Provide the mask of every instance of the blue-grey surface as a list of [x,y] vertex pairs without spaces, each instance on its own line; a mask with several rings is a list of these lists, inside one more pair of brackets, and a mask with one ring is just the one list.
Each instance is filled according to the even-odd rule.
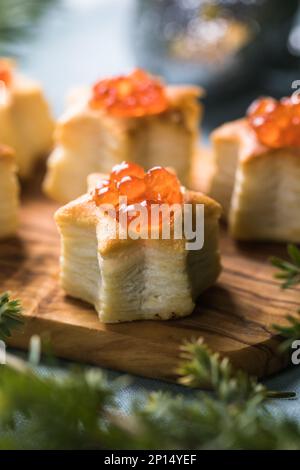
[[[49,12],[38,27],[34,38],[29,42],[18,47],[17,51],[20,55],[22,67],[24,71],[40,80],[43,84],[54,111],[57,116],[62,111],[66,92],[73,86],[92,83],[95,79],[108,74],[129,70],[136,64],[132,50],[130,29],[132,25],[133,0],[63,0]],[[177,392],[185,392],[181,387],[162,383],[158,381],[132,377],[127,385],[122,386],[118,399],[125,411],[132,399],[141,398],[145,391],[166,390]],[[271,388],[281,390],[292,390],[300,393],[300,370],[295,367],[278,375],[266,382]],[[272,405],[273,414],[277,414],[282,412],[300,418],[299,400],[281,400]],[[40,367],[40,373],[57,373],[48,368]],[[109,372],[109,377],[114,378],[120,375],[114,372]],[[247,102],[247,98],[242,98],[242,102]]]

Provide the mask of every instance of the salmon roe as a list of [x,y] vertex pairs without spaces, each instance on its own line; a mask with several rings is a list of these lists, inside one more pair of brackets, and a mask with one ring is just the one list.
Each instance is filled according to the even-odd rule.
[[4,83],[6,86],[10,85],[12,78],[12,73],[11,68],[6,60],[0,59],[0,82]]
[[93,85],[92,96],[90,103],[92,107],[105,109],[108,113],[116,117],[138,117],[146,115],[151,115],[160,113],[166,110],[168,105],[165,88],[161,82],[141,69],[137,69],[127,76],[123,75],[112,78],[102,80]]
[[271,148],[296,147],[300,146],[300,100],[294,96],[287,98],[283,98],[279,101],[268,97],[257,100],[249,107],[247,114],[249,123],[256,133],[258,140],[264,145]]
[[[166,169],[161,167],[154,167],[145,173],[144,169],[140,166],[134,163],[123,162],[121,164],[114,166],[110,175],[109,179],[100,180],[95,188],[92,192],[92,198],[98,206],[105,204],[111,204],[116,207],[118,215],[120,211],[130,213],[134,208],[134,204],[140,204],[148,209],[148,214],[151,210],[151,204],[182,204],[183,200],[183,196],[179,181],[175,175],[171,173]],[[119,206],[119,198],[123,196],[127,196],[127,205]],[[128,215],[129,219],[134,217]]]

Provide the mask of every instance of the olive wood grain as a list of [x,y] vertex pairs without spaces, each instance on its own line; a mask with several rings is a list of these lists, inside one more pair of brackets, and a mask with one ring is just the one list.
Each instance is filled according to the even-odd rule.
[[18,237],[0,242],[0,281],[1,291],[9,290],[15,296],[21,299],[25,310],[26,322],[22,331],[13,335],[10,344],[26,350],[30,337],[34,334],[45,334],[50,338],[53,351],[60,357],[88,363],[139,375],[166,380],[174,380],[180,344],[187,339],[202,337],[212,349],[229,356],[234,364],[260,377],[269,375],[285,367],[287,362],[277,351],[279,338],[274,335],[270,326],[274,323],[284,323],[286,314],[293,314],[299,306],[299,290],[282,291],[272,276],[274,272],[268,261],[270,254],[283,256],[285,249],[284,245],[234,243],[222,228],[221,249],[223,260],[223,272],[217,284],[202,295],[193,314],[181,320],[161,321],[147,321],[108,325],[101,324],[93,308],[85,303],[66,297],[59,286],[58,278],[59,268],[59,237],[53,219],[53,214],[57,206],[42,196],[39,192],[29,185],[23,199]]

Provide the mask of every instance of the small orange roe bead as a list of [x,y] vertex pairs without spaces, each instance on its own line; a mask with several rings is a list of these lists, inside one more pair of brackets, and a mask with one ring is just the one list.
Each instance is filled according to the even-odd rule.
[[277,103],[275,99],[265,97],[267,98],[261,98],[254,101],[250,106],[247,112],[248,115],[253,117],[257,116],[261,116],[263,114],[270,113],[274,111],[276,107]]
[[100,188],[96,188],[94,191],[93,197],[97,205],[99,206],[103,204],[110,204],[116,206],[118,206],[117,205],[119,201],[119,195],[117,191],[109,186],[107,186]]
[[152,200],[158,202],[171,204],[178,203],[182,203],[182,195],[179,182],[176,176],[168,171],[164,168],[160,167],[155,167],[148,171],[145,177],[146,187],[147,187],[146,192],[147,200]]
[[138,178],[134,176],[124,176],[121,180],[117,185],[117,187],[121,196],[126,196],[129,204],[140,201],[145,197],[146,185],[144,179]]
[[136,69],[130,74],[126,76],[125,75],[99,81],[94,85],[92,98],[90,102],[91,106],[96,108],[98,107],[103,108],[110,114],[116,117],[137,117],[147,115],[151,115],[160,113],[166,110],[168,106],[165,89],[161,82],[144,71],[140,69]]
[[116,165],[112,168],[111,177],[110,176],[111,181],[116,183],[120,181],[123,177],[128,176],[130,176],[140,178],[144,178],[145,173],[143,168],[135,163],[122,161],[124,162],[121,163]]

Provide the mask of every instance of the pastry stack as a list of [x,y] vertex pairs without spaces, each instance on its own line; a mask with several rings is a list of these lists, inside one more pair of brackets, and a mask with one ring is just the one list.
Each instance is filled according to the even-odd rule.
[[162,81],[141,70],[136,70],[129,75],[101,80],[92,87],[78,90],[72,93],[67,109],[58,122],[55,133],[55,148],[48,161],[48,169],[44,185],[45,192],[56,201],[65,203],[85,193],[87,176],[94,172],[109,173],[113,165],[126,161],[132,161],[148,169],[157,165],[173,168],[184,185],[188,184],[191,168],[192,157],[197,147],[199,136],[199,123],[202,112],[198,99],[202,94],[202,90],[194,86],[178,86],[164,85]]
[[300,123],[300,103],[297,97],[290,97],[277,101],[271,98],[262,98],[252,104],[245,118],[224,124],[212,133],[213,161],[214,171],[209,194],[222,204],[224,216],[228,223],[228,227],[231,235],[237,240],[257,240],[291,242],[300,243],[300,237]]
[[[101,174],[93,175],[89,192],[59,209],[55,216],[62,238],[61,276],[62,286],[69,295],[82,299],[94,305],[102,322],[114,323],[124,321],[148,319],[160,319],[164,320],[185,316],[193,312],[196,300],[201,293],[215,282],[220,272],[220,259],[218,245],[218,222],[221,210],[217,203],[203,194],[187,190],[181,186],[176,176],[162,167],[156,167],[145,172],[141,167],[125,162],[114,167],[110,176]],[[185,203],[192,207],[194,224],[196,205],[203,205],[205,215],[204,245],[197,249],[186,249],[186,238],[177,239],[171,235],[167,240],[161,237],[162,228],[157,238],[153,239],[147,232],[150,223],[152,230],[154,222],[146,220],[146,237],[141,234],[143,227],[134,223],[135,211],[127,209],[135,202],[136,206],[150,202],[149,195],[151,190],[151,201],[156,200],[157,205],[178,202],[181,208]],[[133,220],[128,219],[128,227],[124,228],[118,214],[113,216],[100,210],[101,205],[112,201],[112,196],[116,193],[114,186],[118,187],[119,193],[128,196],[127,208],[117,207]],[[143,184],[146,180],[143,194],[139,190],[133,195],[133,189]],[[110,186],[110,191],[102,191]],[[130,228],[132,233],[127,237]]]
[[[56,126],[54,150],[50,156],[44,186],[46,193],[56,200],[68,203],[56,212],[55,217],[62,239],[61,282],[66,293],[93,304],[101,321],[111,323],[147,319],[168,319],[192,314],[198,295],[214,283],[220,272],[220,258],[218,246],[218,224],[221,206],[207,196],[186,189],[191,169],[192,157],[196,151],[199,134],[198,126],[201,115],[201,107],[198,100],[202,90],[192,86],[166,86],[158,79],[141,70],[136,70],[129,75],[99,81],[93,87],[74,92],[68,108]],[[53,124],[46,101],[39,86],[32,81],[19,75],[11,62],[3,60],[0,69],[3,97],[0,113],[1,126],[0,139],[6,146],[0,146],[0,159],[2,184],[0,189],[0,236],[4,237],[15,234],[18,220],[18,188],[17,171],[20,178],[27,178],[32,174],[36,160],[51,148]],[[179,238],[176,230],[184,228],[184,206],[189,206],[192,227],[198,220],[198,206],[202,207],[205,220],[201,220],[204,239],[194,248],[188,248],[190,240],[185,230]],[[143,208],[149,220],[137,223],[138,207]],[[154,223],[151,206],[156,206],[159,216]],[[114,213],[102,209],[107,203],[113,208]],[[165,221],[168,225],[170,235],[165,239]],[[166,207],[168,216],[159,214]],[[157,236],[151,237],[155,227]],[[126,221],[124,226],[121,220],[121,215]]]
[[20,74],[16,69],[15,64],[12,60],[0,57],[0,165],[1,169],[0,174],[1,181],[0,186],[0,238],[4,238],[15,234],[18,224],[19,188],[17,174],[22,180],[30,178],[34,172],[35,165],[40,158],[48,154],[52,146],[54,123],[49,108],[39,84],[33,80]]
[[13,148],[15,152],[19,175],[22,179],[30,177],[37,161],[42,156],[48,154],[52,146],[52,142],[54,123],[50,113],[49,107],[40,86],[36,81],[24,76],[17,71],[13,61],[6,59],[0,59],[0,142]]
[[[212,151],[210,155],[210,166],[213,170],[210,184],[204,165],[193,166],[199,150],[199,125],[203,109],[198,100],[203,90],[194,86],[170,86],[140,69],[126,75],[100,80],[92,86],[74,91],[64,114],[57,122],[54,135],[54,147],[48,161],[43,187],[49,197],[64,204],[54,215],[61,238],[61,284],[66,294],[90,303],[94,306],[102,322],[110,323],[150,319],[166,320],[191,314],[201,293],[217,281],[221,268],[219,249],[219,220],[222,214],[232,237],[239,240],[267,240],[300,242],[299,210],[300,206],[300,103],[292,97],[277,101],[270,98],[260,99],[251,106],[244,118],[223,125],[212,133]],[[18,219],[18,173],[21,179],[31,176],[36,160],[51,149],[53,122],[41,89],[36,83],[19,75],[10,61],[1,60],[0,65],[0,78],[2,97],[0,108],[0,177],[0,237],[14,235]],[[208,195],[188,189],[191,175],[195,178],[198,171],[208,187]],[[189,208],[191,227],[196,227],[192,238],[187,230],[186,212]],[[203,234],[202,243],[192,246],[191,239]]]

